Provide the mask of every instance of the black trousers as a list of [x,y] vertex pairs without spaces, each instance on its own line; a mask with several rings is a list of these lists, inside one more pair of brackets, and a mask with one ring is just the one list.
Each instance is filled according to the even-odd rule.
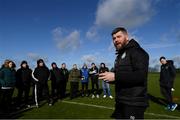
[[133,106],[119,103],[117,104],[116,102],[115,109],[115,110],[112,116],[113,117],[117,119],[133,119],[131,120],[136,119],[144,119],[144,113],[146,109],[146,107],[137,106]]
[[72,99],[76,97],[77,97],[79,88],[79,82],[70,82],[70,98]]
[[[92,78],[91,77],[92,85],[92,94],[99,94],[99,86],[98,79]],[[96,90],[95,88],[96,85]]]
[[88,82],[84,82],[83,84],[82,82],[82,94],[88,94]]
[[61,99],[65,98],[66,94],[66,89],[67,83],[64,79],[63,81],[60,81],[60,87],[59,85],[60,89],[59,87],[60,91],[59,89],[60,99]]
[[49,104],[50,101],[49,90],[47,82],[46,84],[43,84],[39,82],[35,84],[35,91],[34,89],[35,95],[35,99],[36,105],[38,105],[40,101],[44,99],[45,98]]
[[0,108],[2,112],[10,112],[12,106],[11,105],[12,101],[12,97],[14,90],[15,89],[1,89],[0,92]]
[[160,89],[162,94],[165,98],[170,106],[171,105],[173,104],[172,96],[172,92],[170,87],[168,87],[160,86]]
[[24,98],[23,96],[24,100],[24,103],[27,104],[28,104],[29,96],[30,89],[30,85],[25,85],[27,86],[24,85],[18,88],[17,102],[17,103],[19,106],[22,102],[22,97],[24,92]]

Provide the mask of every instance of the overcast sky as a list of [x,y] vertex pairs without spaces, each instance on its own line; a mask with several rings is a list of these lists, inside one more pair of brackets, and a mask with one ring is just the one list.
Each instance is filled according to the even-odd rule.
[[115,27],[122,26],[126,27],[128,29],[130,37],[138,41],[143,48],[150,54],[150,66],[154,66],[158,64],[158,60],[160,56],[164,56],[175,61],[175,65],[180,67],[180,0],[0,0],[0,63],[2,64],[4,60],[8,58],[16,61],[17,67],[22,60],[27,60],[31,67],[35,67],[37,58],[41,58],[45,59],[47,66],[50,66],[51,62],[55,62],[59,65],[63,62],[67,63],[69,69],[75,62],[80,68],[84,62],[89,63],[94,62],[97,64],[104,62],[110,67],[114,66],[115,52],[110,33]]

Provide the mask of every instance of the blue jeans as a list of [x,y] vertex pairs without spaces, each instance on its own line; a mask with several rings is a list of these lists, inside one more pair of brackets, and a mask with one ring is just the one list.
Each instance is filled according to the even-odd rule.
[[111,95],[110,90],[109,83],[106,82],[102,80],[102,86],[104,94],[105,95],[111,96],[109,95]]

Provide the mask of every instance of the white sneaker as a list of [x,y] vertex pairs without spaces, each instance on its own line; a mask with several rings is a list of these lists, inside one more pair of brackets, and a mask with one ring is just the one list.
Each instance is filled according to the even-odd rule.
[[97,93],[96,97],[99,98],[99,95]]
[[110,95],[109,98],[112,99],[114,98]]
[[170,90],[174,92],[176,90],[174,88],[170,88],[172,89]]
[[106,95],[104,95],[103,98],[106,98]]
[[92,95],[92,98],[95,98],[95,95]]
[[174,111],[177,107],[179,105],[175,104],[173,105],[172,106],[171,111]]

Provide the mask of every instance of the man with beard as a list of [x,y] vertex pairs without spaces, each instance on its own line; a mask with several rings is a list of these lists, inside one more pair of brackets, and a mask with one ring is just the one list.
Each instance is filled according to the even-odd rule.
[[148,55],[140,46],[134,39],[129,40],[129,38],[128,33],[126,29],[122,27],[118,27],[113,30],[111,35],[112,35],[113,42],[116,49],[116,52],[117,56],[115,61],[114,72],[107,72],[99,74],[99,79],[109,82],[110,82],[114,81],[115,85],[115,102],[116,102],[115,106],[115,110],[112,116],[116,118],[117,119],[143,119],[144,117],[144,113],[147,107],[148,107],[147,86],[147,78],[149,61],[149,57]]

